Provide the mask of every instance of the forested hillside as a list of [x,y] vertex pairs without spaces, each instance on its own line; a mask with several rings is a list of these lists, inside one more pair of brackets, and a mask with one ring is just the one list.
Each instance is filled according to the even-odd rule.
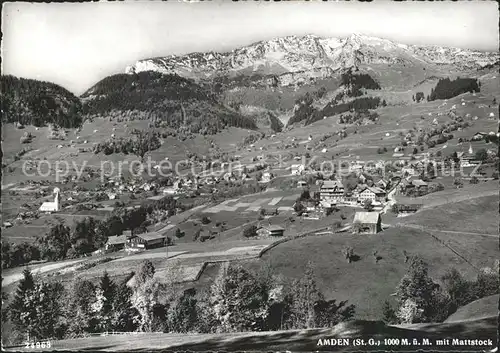
[[2,123],[18,123],[24,125],[28,125],[43,126],[50,123],[66,128],[77,127],[82,123],[81,112],[82,107],[79,98],[64,88],[54,83],[22,78],[18,78],[10,75],[1,76]]
[[254,129],[256,124],[250,119],[242,116],[219,103],[214,95],[206,89],[193,81],[176,75],[165,75],[154,72],[142,72],[134,75],[120,74],[107,77],[99,82],[82,95],[84,114],[90,118],[103,117],[108,117],[119,120],[148,120],[159,122],[165,126],[178,129],[186,129],[193,133],[213,134],[227,126],[231,126]]
[[460,77],[453,81],[448,78],[442,79],[439,80],[435,88],[432,90],[428,100],[432,101],[438,99],[447,99],[452,98],[463,93],[470,92],[480,92],[480,84],[477,79],[465,78],[460,78]]

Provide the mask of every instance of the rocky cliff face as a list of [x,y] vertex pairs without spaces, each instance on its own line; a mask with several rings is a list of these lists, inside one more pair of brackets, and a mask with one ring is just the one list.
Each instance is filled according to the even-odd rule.
[[167,57],[141,60],[126,69],[126,73],[132,74],[144,71],[154,71],[162,73],[175,73],[181,76],[198,80],[212,79],[218,77],[232,77],[244,75],[260,75],[267,78],[267,84],[278,85],[287,85],[311,78],[327,78],[340,69],[357,68],[362,65],[379,64],[440,65],[453,65],[460,69],[476,69],[498,61],[498,53],[490,53],[434,46],[414,46],[395,43],[385,39],[356,35],[341,39],[335,38],[322,38],[312,35],[307,35],[302,37],[290,36],[259,42],[225,53],[208,52],[204,53],[193,53],[181,56],[172,55]]

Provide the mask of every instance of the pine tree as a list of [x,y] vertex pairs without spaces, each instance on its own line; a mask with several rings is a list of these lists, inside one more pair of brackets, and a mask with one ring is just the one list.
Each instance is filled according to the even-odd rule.
[[171,331],[185,333],[194,330],[198,319],[196,294],[196,290],[193,288],[184,291],[182,295],[175,302],[172,308],[169,313],[169,326]]
[[28,269],[23,270],[23,277],[20,282],[17,289],[12,302],[9,306],[9,314],[11,321],[16,329],[21,333],[26,333],[30,339],[37,339],[57,337],[61,337],[61,332],[58,328],[61,314],[61,298],[63,291],[63,287],[59,283],[49,284],[43,282],[37,283]]
[[[432,302],[439,285],[435,284],[428,274],[428,266],[418,255],[411,258],[409,269],[406,274],[401,280],[398,286],[397,293],[400,309],[404,309],[401,315],[409,315],[410,309],[415,306],[418,313],[417,317],[414,317],[411,322],[425,321],[425,320],[432,315],[433,307]],[[401,317],[399,318],[403,321],[407,322],[409,321]]]
[[315,327],[316,321],[314,306],[315,302],[324,299],[322,293],[318,290],[314,276],[313,268],[311,262],[309,262],[306,267],[304,275],[300,280],[294,282],[292,285],[293,290],[291,302],[291,314],[290,316],[292,328],[310,328]]
[[106,270],[101,278],[100,284],[100,288],[102,292],[102,294],[106,300],[103,306],[102,312],[107,315],[108,314],[109,314],[113,306],[113,302],[115,297],[116,291],[116,287],[115,283],[111,280]]
[[[260,281],[252,274],[246,270],[240,267],[233,267],[225,264],[221,268],[218,275],[206,296],[208,305],[200,302],[199,309],[203,329],[220,332],[259,331],[265,327],[265,323],[268,311],[268,289],[264,282]],[[208,327],[212,324],[212,328]]]
[[383,318],[382,320],[387,324],[394,324],[398,323],[398,321],[395,310],[387,300],[384,302],[383,309]]
[[154,308],[157,303],[158,305],[159,284],[154,277],[155,269],[152,263],[148,259],[141,264],[141,265],[135,276],[136,279],[131,298],[132,307],[136,308],[140,315],[139,331],[144,332],[150,332],[153,330],[154,318]]
[[140,316],[139,312],[134,308],[132,306],[131,301],[132,291],[127,285],[125,281],[116,287],[115,301],[113,301],[112,318],[112,327],[114,331],[125,332],[132,332],[137,330]]
[[21,332],[25,332],[28,327],[30,323],[30,319],[26,317],[25,312],[25,303],[35,288],[35,282],[31,272],[28,268],[23,271],[23,277],[20,281],[17,289],[15,293],[12,301],[9,306],[8,310],[10,320],[17,330]]
[[71,336],[78,336],[85,333],[91,333],[99,331],[99,319],[95,313],[94,306],[97,300],[96,289],[92,282],[79,278],[75,278],[69,290],[67,301],[66,314],[68,322],[68,331]]
[[136,285],[140,285],[148,280],[152,279],[154,277],[155,269],[153,265],[150,260],[145,260],[141,265],[135,276],[136,281]]
[[100,326],[102,330],[107,331],[111,330],[112,322],[112,315],[113,303],[115,299],[116,291],[116,287],[115,283],[111,280],[107,272],[104,272],[103,276],[101,277],[99,289],[100,298],[102,302],[100,306],[99,315]]

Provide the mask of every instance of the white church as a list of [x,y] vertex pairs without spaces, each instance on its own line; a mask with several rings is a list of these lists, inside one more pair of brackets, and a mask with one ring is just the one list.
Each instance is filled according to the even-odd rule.
[[54,201],[52,202],[43,202],[38,211],[50,213],[51,212],[58,212],[60,209],[60,190],[57,186],[53,191],[53,194],[55,194]]

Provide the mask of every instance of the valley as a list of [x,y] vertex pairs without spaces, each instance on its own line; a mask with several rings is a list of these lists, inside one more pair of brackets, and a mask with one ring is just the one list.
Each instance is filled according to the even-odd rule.
[[[494,332],[495,303],[473,304],[498,294],[498,203],[498,119],[500,92],[497,54],[462,49],[413,46],[361,35],[338,39],[309,36],[275,38],[223,53],[210,52],[141,60],[117,74],[102,79],[78,97],[54,84],[2,75],[2,163],[2,294],[11,300],[30,270],[37,282],[72,290],[79,285],[95,294],[105,275],[131,297],[141,320],[89,329],[70,327],[75,336],[60,334],[52,343],[56,349],[190,349],[252,349],[286,349],[311,350],[318,337],[354,337],[366,331],[375,337],[437,337],[451,326],[469,336]],[[219,282],[245,294],[258,285],[270,289],[264,294],[252,292],[249,302],[274,295],[262,310],[268,314],[254,313],[251,305],[237,310],[252,312],[253,323],[208,311],[220,304],[207,300]],[[402,279],[419,275],[440,289],[431,291],[435,302],[425,307],[427,317],[403,316],[406,299],[401,293]],[[319,293],[313,305],[325,305],[331,315],[312,324],[293,310],[286,293],[304,284],[304,280]],[[209,332],[182,311],[172,327],[166,313],[185,304],[207,325],[221,325],[218,332]],[[448,274],[453,270],[470,291],[468,298],[454,298]],[[487,307],[482,318],[474,317],[469,331],[454,326],[468,317],[468,304]],[[2,330],[3,346],[19,347],[20,337]],[[97,337],[107,331],[147,331],[141,335]],[[432,317],[430,305],[446,309]],[[179,337],[175,332],[190,332],[191,338]],[[290,304],[291,318],[282,317]],[[217,324],[206,319],[217,315]],[[150,304],[140,304],[139,295]]]

